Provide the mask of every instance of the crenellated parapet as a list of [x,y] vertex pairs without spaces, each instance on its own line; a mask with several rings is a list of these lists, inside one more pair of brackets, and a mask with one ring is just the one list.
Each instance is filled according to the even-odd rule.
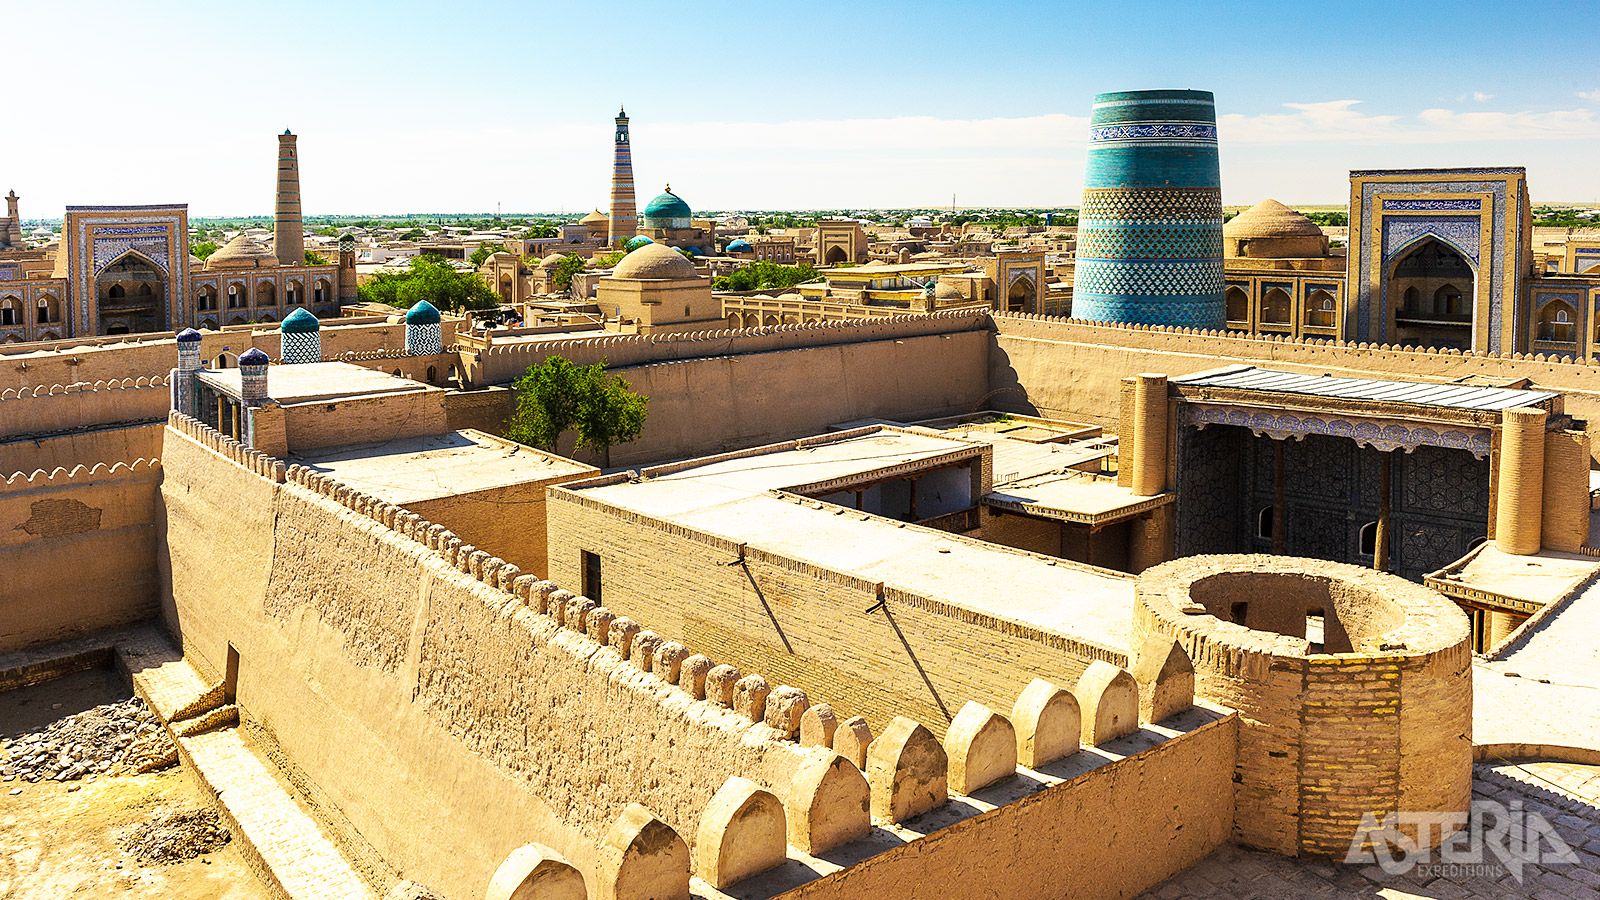
[[168,421],[169,428],[189,438],[202,446],[257,475],[275,483],[284,483],[287,466],[283,461],[254,449],[221,433],[203,422],[171,410]]
[[49,471],[38,469],[31,472],[18,472],[0,479],[0,491],[20,492],[92,482],[149,476],[159,472],[161,464],[159,458],[140,458],[131,462],[97,463],[90,465],[78,465],[71,468],[57,467]]

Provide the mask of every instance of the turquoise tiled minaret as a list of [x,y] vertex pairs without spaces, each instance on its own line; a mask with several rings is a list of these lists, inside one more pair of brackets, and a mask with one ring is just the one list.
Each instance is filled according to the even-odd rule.
[[1075,318],[1109,322],[1221,329],[1225,325],[1222,218],[1214,97],[1207,91],[1167,90],[1098,94],[1093,107],[1085,186],[1081,199],[1072,313]]

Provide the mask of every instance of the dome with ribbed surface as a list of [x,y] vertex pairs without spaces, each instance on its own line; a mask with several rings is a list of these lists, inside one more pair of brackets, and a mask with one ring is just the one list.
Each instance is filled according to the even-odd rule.
[[186,328],[176,335],[176,341],[182,343],[198,342],[202,340],[202,335],[196,330],[192,328]]
[[617,278],[638,279],[657,279],[678,280],[695,278],[699,275],[691,262],[675,250],[660,244],[651,243],[627,255],[613,270],[612,276]]
[[1302,214],[1275,200],[1267,199],[1236,216],[1224,225],[1223,231],[1226,238],[1252,238],[1298,236],[1321,236],[1322,232],[1319,226]]
[[242,233],[208,256],[205,264],[207,269],[276,267],[279,263],[276,256],[266,243],[247,233]]
[[239,356],[238,363],[239,367],[252,366],[264,366],[270,363],[269,357],[262,351],[256,348],[251,348]]
[[441,315],[437,308],[425,300],[420,300],[407,311],[405,318],[406,325],[438,324],[441,320]]
[[596,209],[591,213],[585,216],[580,220],[580,224],[588,225],[599,224],[609,224],[609,217]]
[[284,318],[280,327],[281,333],[310,333],[320,331],[320,322],[313,314],[303,308],[296,310]]

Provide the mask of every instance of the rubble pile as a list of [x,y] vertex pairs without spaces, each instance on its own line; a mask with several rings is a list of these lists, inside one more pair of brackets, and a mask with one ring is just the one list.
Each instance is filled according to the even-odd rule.
[[138,697],[123,702],[103,705],[60,719],[41,731],[26,734],[0,744],[5,756],[0,762],[0,776],[6,781],[22,780],[32,782],[51,780],[66,782],[109,773],[128,757],[130,748],[137,749],[137,758],[128,761],[135,771],[150,771],[172,763],[155,764],[151,761],[177,760],[175,747],[168,753],[171,741],[157,718]]
[[222,823],[217,810],[207,808],[196,808],[189,810],[161,813],[146,822],[129,828],[119,840],[120,847],[148,865],[179,862],[218,850],[231,840],[231,832]]

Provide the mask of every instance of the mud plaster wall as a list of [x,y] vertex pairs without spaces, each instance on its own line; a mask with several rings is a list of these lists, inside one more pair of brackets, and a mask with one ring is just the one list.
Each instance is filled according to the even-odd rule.
[[1131,897],[1192,865],[1227,840],[1233,818],[1231,779],[1237,718],[1232,715],[1132,757],[1111,763],[980,816],[957,823],[787,893],[784,900],[817,900],[836,897],[972,898],[1115,900]]
[[692,652],[806,690],[813,702],[828,702],[840,718],[863,715],[877,734],[897,715],[912,718],[942,737],[951,719],[969,699],[1007,715],[1021,691],[1037,676],[1069,689],[1095,657],[1126,667],[1126,654],[1112,648],[1097,657],[1060,635],[907,594],[887,585],[887,611],[866,611],[878,601],[877,583],[821,569],[804,561],[751,546],[740,556],[738,544],[677,525],[666,525],[556,489],[547,500],[551,580],[582,588],[581,550],[600,555],[604,606],[673,636]]
[[1564,391],[1566,413],[1587,421],[1591,438],[1600,432],[1600,367],[1586,364],[1389,349],[1358,349],[1355,345],[1334,346],[1235,337],[1117,328],[1063,320],[997,315],[989,356],[989,390],[995,394],[988,405],[1009,411],[1060,417],[1118,428],[1120,379],[1148,371],[1177,376],[1244,363],[1292,372],[1366,378],[1439,380],[1478,376],[1502,380],[1530,379],[1533,387]]
[[369,873],[377,883],[403,875],[434,887],[453,900],[480,898],[494,869],[513,848],[532,841],[551,846],[589,873],[599,837],[630,800],[644,803],[691,840],[704,805],[727,778],[738,773],[772,789],[786,784],[803,756],[796,745],[773,742],[770,731],[678,691],[526,609],[505,595],[447,567],[437,554],[296,485],[273,485],[169,429],[169,475],[161,491],[166,527],[161,559],[170,589],[162,612],[193,663],[216,674],[223,669],[229,642],[240,652],[238,698],[247,720],[268,730],[316,807],[343,841],[370,848],[357,856],[386,860],[393,870]]
[[131,467],[125,464],[19,475],[0,483],[0,653],[155,617],[157,608],[156,519],[159,465],[143,459]]
[[165,426],[163,422],[122,427],[102,427],[42,438],[22,438],[0,441],[0,480],[16,472],[30,473],[41,468],[47,472],[59,467],[73,468],[78,465],[131,463],[139,459],[159,458]]

